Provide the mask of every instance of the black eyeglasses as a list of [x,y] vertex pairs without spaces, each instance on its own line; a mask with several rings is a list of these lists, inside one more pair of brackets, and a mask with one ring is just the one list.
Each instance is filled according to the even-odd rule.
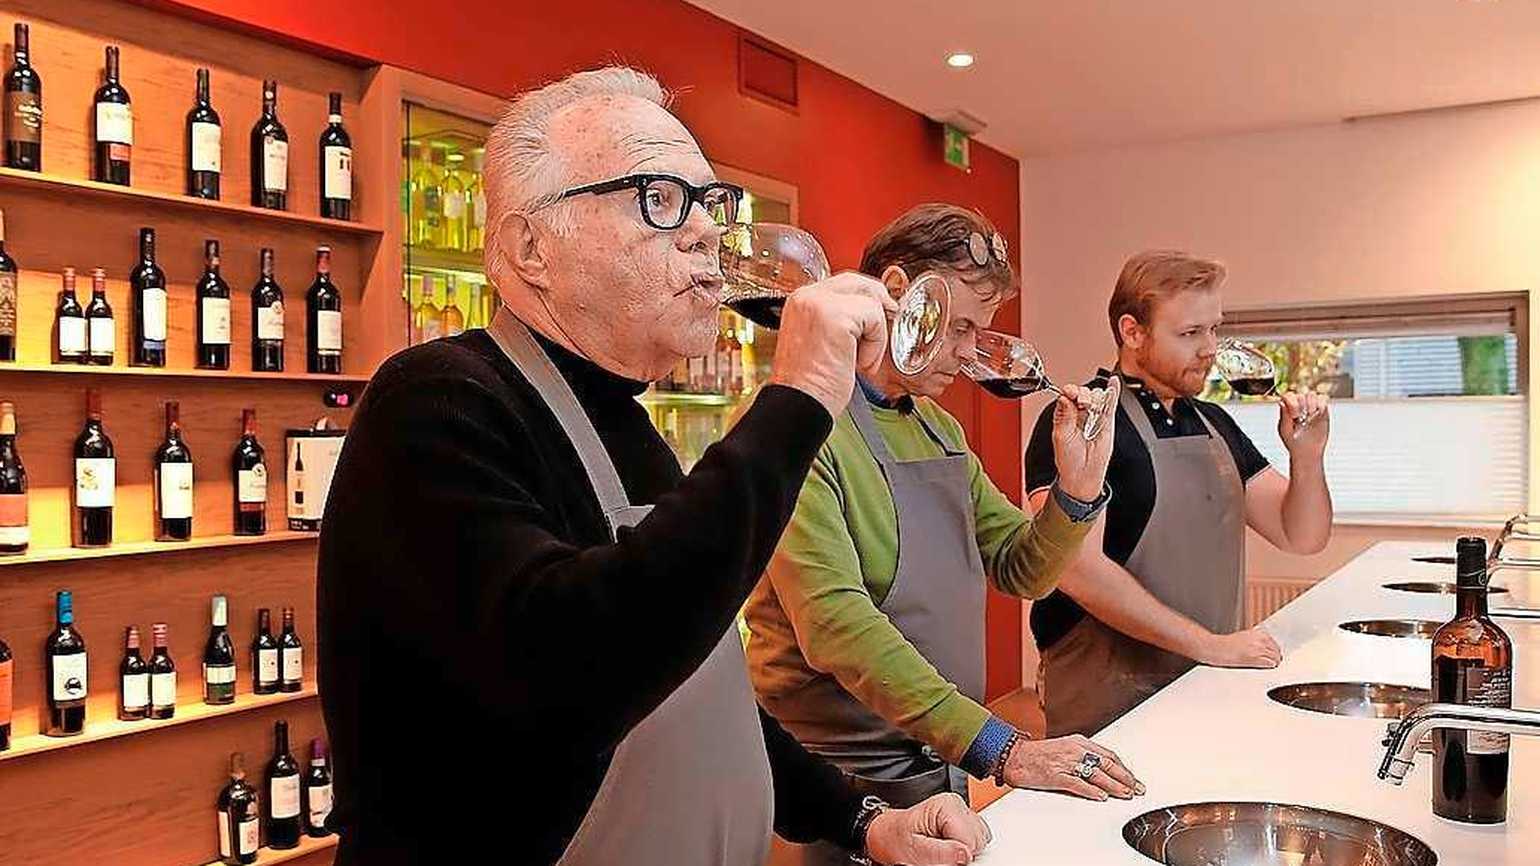
[[975,231],[969,234],[967,238],[955,241],[950,247],[966,246],[971,261],[978,267],[987,267],[991,261],[991,253],[995,262],[1009,268],[1008,251],[1005,239],[999,232],[995,232],[987,239],[982,233]]
[[602,182],[566,189],[556,200],[563,200],[580,195],[600,195],[635,189],[638,206],[645,224],[659,230],[674,230],[685,223],[693,206],[698,203],[717,225],[728,225],[736,221],[739,206],[744,194],[743,188],[730,183],[718,182],[697,186],[677,176],[662,174],[638,173]]

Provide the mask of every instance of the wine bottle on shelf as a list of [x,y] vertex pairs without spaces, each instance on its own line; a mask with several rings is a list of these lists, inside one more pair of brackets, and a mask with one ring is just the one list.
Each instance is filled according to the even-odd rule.
[[88,346],[87,350],[89,363],[95,365],[110,366],[114,363],[116,334],[113,311],[107,300],[105,271],[99,267],[92,271],[92,298],[84,311],[87,327]]
[[242,434],[233,453],[233,468],[236,479],[235,498],[234,535],[263,535],[266,531],[266,514],[268,491],[268,476],[265,460],[265,451],[257,439],[255,409],[244,409],[242,413]]
[[466,192],[470,214],[469,221],[470,229],[468,246],[471,252],[481,252],[484,248],[486,205],[483,176],[485,148],[477,148],[472,151],[472,171]]
[[164,367],[166,362],[167,318],[167,284],[165,274],[156,261],[155,246],[155,229],[147,227],[140,229],[139,242],[140,258],[130,275],[130,280],[134,318],[134,334],[131,363],[136,366]]
[[[1478,537],[1465,537],[1457,541],[1456,592],[1457,614],[1437,630],[1432,641],[1432,701],[1508,709],[1512,703],[1513,650],[1509,637],[1488,617],[1488,582],[1486,541]],[[1465,823],[1492,824],[1506,821],[1510,735],[1457,729],[1434,730],[1433,812],[1440,817]]]
[[230,781],[222,790],[216,802],[221,863],[233,865],[255,863],[258,856],[260,829],[260,810],[258,792],[245,781],[245,766],[243,753],[236,752],[230,756]]
[[252,205],[259,207],[282,210],[286,208],[288,165],[288,139],[286,130],[278,119],[276,111],[277,81],[265,80],[263,86],[262,112],[251,133],[251,183]]
[[49,674],[48,715],[44,734],[56,737],[77,735],[83,732],[86,718],[87,674],[88,667],[85,640],[74,624],[72,593],[68,590],[60,590],[56,596],[56,627],[47,640],[45,650]]
[[14,403],[0,401],[0,555],[14,555],[26,552],[30,543],[28,476],[16,446],[17,430]]
[[443,322],[442,331],[445,336],[456,336],[465,330],[464,315],[458,307],[456,278],[452,275],[447,275],[445,284],[446,298],[443,313]]
[[12,652],[4,640],[0,640],[0,752],[7,751],[10,747],[13,708],[13,687],[14,665]]
[[298,846],[301,834],[301,796],[300,767],[289,750],[288,723],[281,720],[275,723],[275,744],[274,753],[267,767],[266,778],[268,790],[266,805],[266,836],[268,846],[275,849],[290,849]]
[[214,595],[212,601],[212,626],[203,657],[204,702],[213,706],[234,703],[237,676],[235,650],[228,631],[228,611],[227,600],[224,595]]
[[295,629],[295,613],[293,607],[283,607],[282,612],[283,622],[281,635],[279,639],[279,656],[281,671],[281,691],[290,693],[302,691],[303,685],[303,648]]
[[220,271],[220,249],[218,240],[208,239],[205,243],[205,269],[196,287],[198,312],[197,359],[199,368],[224,370],[229,368],[231,339],[231,303],[229,286],[222,278]]
[[141,720],[147,718],[150,712],[151,696],[151,683],[149,666],[141,654],[141,637],[138,627],[130,625],[126,629],[125,654],[120,666],[120,698],[117,716],[120,720],[127,721]]
[[419,342],[425,343],[443,337],[443,318],[442,311],[436,303],[434,281],[430,274],[422,274],[420,302],[415,313]]
[[331,831],[326,828],[326,822],[331,812],[333,803],[332,788],[332,777],[324,742],[319,737],[311,741],[311,753],[310,766],[303,780],[302,795],[306,834],[312,837],[319,838],[331,835]]
[[187,166],[187,194],[198,198],[219,200],[222,165],[222,128],[220,118],[210,102],[210,74],[208,68],[199,68],[196,73],[195,101],[186,118]]
[[280,688],[280,649],[278,641],[272,633],[270,609],[261,607],[258,611],[258,630],[252,646],[253,680],[253,693],[262,695],[279,693]]
[[65,267],[62,276],[62,284],[56,309],[54,359],[56,364],[86,364],[89,360],[89,355],[85,312],[79,302],[76,291],[76,274],[73,267]]
[[332,92],[328,95],[329,103],[328,123],[319,140],[321,187],[320,214],[324,217],[345,220],[351,219],[352,177],[352,153],[350,137],[342,125],[342,93]]
[[133,131],[133,117],[130,96],[119,80],[120,60],[118,46],[110,45],[105,48],[105,81],[95,94],[94,101],[95,123],[95,181],[129,186]]
[[18,293],[18,267],[16,261],[5,251],[4,238],[4,214],[0,211],[0,361],[15,361],[17,349]]
[[252,370],[262,372],[281,372],[284,368],[284,334],[285,324],[283,294],[281,287],[274,278],[274,254],[272,248],[262,248],[260,256],[260,277],[251,290],[252,308]]
[[341,293],[331,280],[330,271],[331,250],[327,245],[317,248],[316,277],[307,294],[307,365],[309,373],[324,374],[341,374],[343,345],[342,298]]
[[466,186],[461,169],[464,161],[464,155],[457,152],[445,154],[446,168],[443,184],[444,248],[456,251],[468,251],[468,228],[469,216],[467,208]]
[[114,447],[103,426],[101,391],[90,387],[87,391],[87,420],[74,445],[74,463],[75,467],[73,541],[74,547],[99,547],[111,545],[113,536],[113,516],[115,501],[115,471],[116,467]]
[[35,171],[41,171],[43,113],[41,77],[30,63],[29,25],[19,22],[14,27],[14,64],[5,81],[6,147],[6,166],[13,168]]
[[174,716],[177,692],[175,664],[169,652],[168,637],[168,626],[164,623],[155,623],[151,625],[154,648],[152,657],[149,662],[151,704],[150,714],[153,719],[169,719]]
[[194,468],[192,455],[183,437],[179,416],[179,401],[167,401],[165,405],[166,425],[165,437],[155,455],[154,463],[157,525],[156,541],[185,541],[191,539],[194,509]]

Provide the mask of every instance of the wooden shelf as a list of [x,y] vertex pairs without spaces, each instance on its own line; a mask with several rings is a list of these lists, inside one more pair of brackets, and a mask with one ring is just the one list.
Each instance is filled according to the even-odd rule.
[[108,201],[118,199],[137,203],[172,207],[198,212],[324,229],[335,232],[376,237],[384,235],[382,229],[357,222],[332,219],[300,213],[261,208],[224,201],[216,201],[131,187],[10,168],[0,167],[0,188],[58,191],[73,197]]
[[671,407],[702,407],[719,408],[732,406],[742,398],[736,396],[720,394],[658,391],[650,391],[637,398],[645,405]]
[[115,366],[98,366],[74,364],[32,364],[0,362],[0,373],[84,375],[122,375],[167,378],[206,378],[232,380],[302,382],[329,384],[367,384],[371,377],[358,375],[311,374],[300,372],[263,372],[232,370]]
[[0,761],[4,761],[115,738],[157,730],[207,719],[315,697],[319,692],[312,682],[303,691],[270,695],[238,694],[234,703],[223,705],[191,704],[177,706],[174,718],[162,720],[149,719],[134,721],[111,720],[88,724],[83,734],[70,737],[50,737],[43,734],[35,734],[14,739],[10,749],[0,753]]
[[267,534],[256,536],[221,535],[198,537],[182,542],[168,542],[146,541],[120,543],[100,548],[50,548],[31,550],[23,554],[11,556],[0,556],[0,568],[28,564],[175,553],[181,551],[316,540],[320,533],[288,530],[270,530]]
[[484,261],[481,252],[470,253],[454,250],[447,250],[408,246],[403,257],[403,263],[408,271],[434,270],[484,274]]
[[[254,866],[267,866],[292,861],[316,852],[327,850],[338,846],[338,835],[334,834],[326,837],[318,838],[302,836],[299,844],[296,848],[283,850],[261,847]],[[205,866],[222,866],[221,861],[215,860]]]

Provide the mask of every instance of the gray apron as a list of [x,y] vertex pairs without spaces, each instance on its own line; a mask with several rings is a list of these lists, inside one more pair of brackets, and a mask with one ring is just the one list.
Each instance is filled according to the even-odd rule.
[[[597,794],[558,863],[563,866],[752,866],[764,861],[772,833],[773,797],[769,764],[739,633],[730,625],[711,654],[695,672],[626,735],[616,749]],[[630,505],[618,474],[589,419],[558,370],[521,322],[502,308],[487,332],[547,403],[579,455],[614,537],[618,529],[638,523],[652,507]]]
[[[1215,633],[1232,633],[1242,625],[1245,539],[1245,490],[1234,460],[1223,439],[1200,411],[1208,435],[1158,439],[1134,389],[1124,388],[1120,402],[1152,457],[1156,497],[1150,520],[1125,567],[1156,599]],[[1122,634],[1088,613],[1065,636],[1043,652],[1037,684],[1047,717],[1048,737],[1077,733],[1092,735],[1195,666],[1193,661]]]
[[[908,641],[966,696],[982,703],[984,690],[986,580],[977,542],[967,453],[944,440],[917,411],[912,416],[944,451],[943,457],[902,462],[895,459],[878,430],[866,397],[858,387],[849,404],[849,413],[887,481],[896,510],[899,550],[894,583],[879,608]],[[934,794],[951,791],[968,798],[967,775],[863,705],[831,676],[823,675],[787,698],[775,700],[774,710],[786,728],[810,750],[840,767],[854,787],[898,807],[909,807]],[[832,866],[849,863],[849,852],[830,843],[796,845],[777,838],[772,865]]]

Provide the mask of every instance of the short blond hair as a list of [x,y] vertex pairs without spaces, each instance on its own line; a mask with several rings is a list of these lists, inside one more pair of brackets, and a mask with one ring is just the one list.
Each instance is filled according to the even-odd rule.
[[1118,277],[1109,305],[1109,320],[1114,337],[1120,348],[1124,343],[1118,324],[1124,315],[1132,316],[1139,323],[1147,326],[1158,303],[1176,295],[1190,291],[1206,291],[1216,289],[1226,278],[1226,269],[1221,263],[1175,250],[1149,250],[1134,255],[1126,261]]

